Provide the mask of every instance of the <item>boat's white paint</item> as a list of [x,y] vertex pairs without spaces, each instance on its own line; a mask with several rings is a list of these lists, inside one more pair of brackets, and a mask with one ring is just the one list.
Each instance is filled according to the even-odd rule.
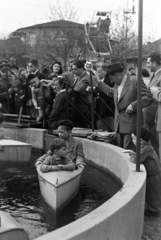
[[0,212],[0,240],[29,240],[29,238],[27,234],[24,230],[8,213],[1,211]]
[[0,161],[15,162],[20,162],[24,163],[25,162],[29,162],[30,160],[31,154],[31,150],[32,146],[33,145],[18,141],[17,141],[10,139],[1,139],[0,142],[0,146],[3,146],[3,150],[0,151]]
[[38,165],[37,168],[38,175],[40,188],[41,193],[46,202],[55,210],[59,210],[67,204],[75,195],[78,192],[80,184],[82,170],[80,169],[72,171],[55,171],[46,173],[42,173],[40,170],[40,165]]

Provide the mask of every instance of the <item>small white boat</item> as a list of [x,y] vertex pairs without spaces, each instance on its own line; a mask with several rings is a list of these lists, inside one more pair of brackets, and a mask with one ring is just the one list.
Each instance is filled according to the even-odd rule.
[[41,194],[50,207],[57,211],[64,207],[77,193],[79,189],[82,171],[81,169],[76,170],[72,171],[55,171],[46,173],[42,173],[40,170],[40,165],[38,165],[37,168],[39,182]]
[[0,142],[0,148],[2,145],[2,147],[0,151],[0,161],[17,162],[28,162],[30,161],[31,153],[31,148],[32,146],[33,145],[22,142],[10,139],[1,139]]
[[24,230],[8,213],[1,211],[0,212],[0,240],[29,240],[29,238],[27,234]]

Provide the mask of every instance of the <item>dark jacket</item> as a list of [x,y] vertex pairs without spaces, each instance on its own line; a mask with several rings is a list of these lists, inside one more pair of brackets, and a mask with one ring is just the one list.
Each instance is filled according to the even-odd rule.
[[[96,89],[97,94],[98,92],[100,97],[101,98],[97,98],[96,107],[96,111],[102,118],[107,116],[111,117],[109,116],[114,116],[115,109],[114,100],[112,97],[110,97],[104,93],[100,91],[98,87]],[[104,80],[104,83],[109,86],[112,87],[114,87],[114,83],[111,82],[108,76],[106,76]],[[103,99],[103,100],[109,107],[109,108],[103,103],[101,99]]]
[[[49,118],[49,132],[57,128],[57,125],[58,121],[67,119],[67,109],[68,111],[68,119],[72,120],[72,108],[70,104],[68,104],[68,110],[67,107],[67,98],[69,103],[70,102],[71,104],[72,100],[70,94],[64,89],[57,93],[57,94],[54,100],[51,112]],[[66,95],[67,93],[67,97]]]

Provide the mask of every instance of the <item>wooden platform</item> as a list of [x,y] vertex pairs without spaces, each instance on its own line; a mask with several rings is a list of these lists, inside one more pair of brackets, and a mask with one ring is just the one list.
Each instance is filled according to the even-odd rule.
[[23,162],[28,162],[30,161],[31,153],[31,144],[29,144],[22,142],[9,139],[1,139],[0,142],[0,146],[3,146],[3,150],[0,151],[0,161],[16,162],[20,162],[25,163]]

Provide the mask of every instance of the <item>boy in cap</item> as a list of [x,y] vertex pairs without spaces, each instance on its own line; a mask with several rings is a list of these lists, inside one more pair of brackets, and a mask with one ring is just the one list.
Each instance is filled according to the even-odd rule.
[[[85,163],[85,159],[83,151],[83,147],[82,143],[78,140],[72,137],[72,129],[74,126],[74,124],[69,120],[62,120],[57,123],[58,130],[58,134],[61,139],[65,140],[66,144],[67,153],[69,154],[73,162],[75,162],[76,166],[76,168],[80,168],[84,169],[86,165]],[[47,156],[51,155],[51,151],[48,151],[48,152],[38,159],[35,165],[36,166],[44,161]]]
[[86,165],[85,163],[85,159],[83,151],[83,146],[81,142],[72,137],[72,130],[74,126],[73,122],[72,122],[69,120],[62,120],[57,123],[58,130],[58,134],[60,138],[65,140],[67,149],[67,153],[70,153],[72,159],[75,163],[76,164],[76,168],[80,168],[84,169]]
[[40,166],[40,170],[43,172],[57,171],[62,170],[66,170],[71,171],[75,169],[75,164],[71,159],[69,155],[67,155],[66,144],[64,140],[59,138],[54,138],[50,143],[50,149],[52,153],[52,155],[51,156],[47,156]]
[[[156,217],[160,215],[161,205],[161,165],[158,156],[155,151],[151,144],[150,139],[150,132],[146,129],[143,127],[141,127],[141,133],[140,146],[141,144],[140,153],[140,161],[145,167],[147,172],[146,193],[146,206],[145,215],[148,216]],[[131,162],[136,163],[136,153],[131,150],[127,150],[123,152],[129,153]],[[137,142],[136,129],[135,129],[132,134],[132,140],[135,146],[136,146]]]

